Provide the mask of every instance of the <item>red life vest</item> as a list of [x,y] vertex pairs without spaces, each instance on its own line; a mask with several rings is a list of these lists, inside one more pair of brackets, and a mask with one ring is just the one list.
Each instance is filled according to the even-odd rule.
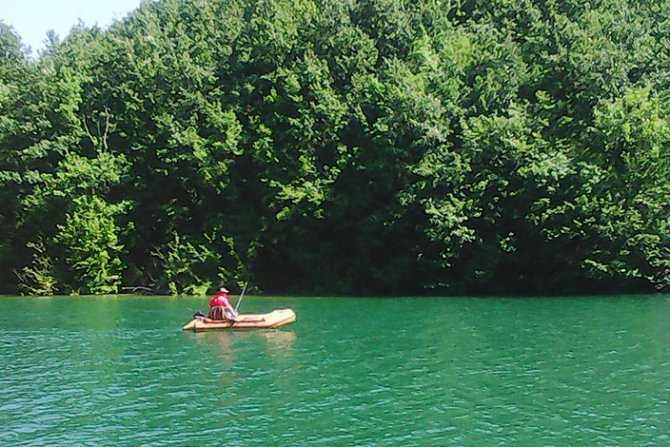
[[231,307],[228,297],[226,293],[221,292],[213,296],[209,303],[209,306],[212,307],[220,306],[223,307]]

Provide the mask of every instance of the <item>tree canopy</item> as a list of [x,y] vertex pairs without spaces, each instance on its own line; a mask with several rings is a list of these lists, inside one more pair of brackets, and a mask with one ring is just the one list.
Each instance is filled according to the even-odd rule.
[[488,2],[424,0],[145,0],[133,14],[105,29],[78,26],[34,60],[25,56],[21,40],[10,26],[0,22],[0,290],[5,293],[115,293],[139,285],[174,294],[200,294],[221,284],[234,285],[249,281],[267,293],[378,294],[532,294],[641,292],[670,287],[670,1],[493,0]]

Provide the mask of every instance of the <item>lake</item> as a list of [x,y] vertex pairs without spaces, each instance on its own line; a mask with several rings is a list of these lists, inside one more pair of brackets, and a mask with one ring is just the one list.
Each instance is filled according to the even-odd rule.
[[247,312],[263,312],[291,306],[299,320],[283,329],[245,332],[192,333],[180,331],[196,309],[206,309],[208,299],[151,297],[0,298],[0,446],[14,446],[400,446],[670,446],[670,295],[572,298],[385,298],[245,297],[240,310]]

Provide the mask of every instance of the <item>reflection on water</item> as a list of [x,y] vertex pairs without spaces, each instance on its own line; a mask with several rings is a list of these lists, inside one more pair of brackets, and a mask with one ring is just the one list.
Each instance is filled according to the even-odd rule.
[[293,350],[293,346],[296,340],[296,333],[290,330],[274,330],[270,331],[266,331],[260,332],[257,334],[265,340],[269,354],[274,357],[288,357],[292,356]]
[[230,333],[226,332],[204,332],[192,334],[197,344],[206,346],[217,356],[222,360],[226,362],[231,362],[234,356],[233,341]]
[[233,362],[235,357],[239,352],[252,346],[255,350],[259,345],[256,341],[261,340],[266,354],[274,358],[286,358],[291,357],[293,345],[296,339],[296,333],[290,330],[274,330],[262,329],[264,330],[244,331],[223,331],[199,332],[193,334],[196,344],[205,346],[223,362]]
[[[249,379],[250,372],[248,365],[253,364],[262,365],[262,369],[257,370],[271,372],[279,381],[282,376],[279,371],[284,371],[293,356],[293,346],[297,335],[291,330],[273,330],[263,329],[248,331],[217,331],[188,334],[192,336],[201,355],[209,357],[209,361],[212,365],[217,364],[221,369],[215,376],[221,386],[227,388],[238,386],[244,386],[244,382]],[[199,348],[204,346],[204,350]]]

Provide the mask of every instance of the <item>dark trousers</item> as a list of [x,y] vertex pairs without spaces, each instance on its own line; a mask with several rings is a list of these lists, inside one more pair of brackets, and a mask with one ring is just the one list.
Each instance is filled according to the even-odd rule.
[[232,310],[227,309],[223,306],[215,306],[209,308],[208,318],[215,320],[225,320],[236,321],[237,316]]
[[226,319],[223,306],[213,306],[215,307],[210,307],[208,314],[208,318],[212,319],[213,320],[226,320]]

